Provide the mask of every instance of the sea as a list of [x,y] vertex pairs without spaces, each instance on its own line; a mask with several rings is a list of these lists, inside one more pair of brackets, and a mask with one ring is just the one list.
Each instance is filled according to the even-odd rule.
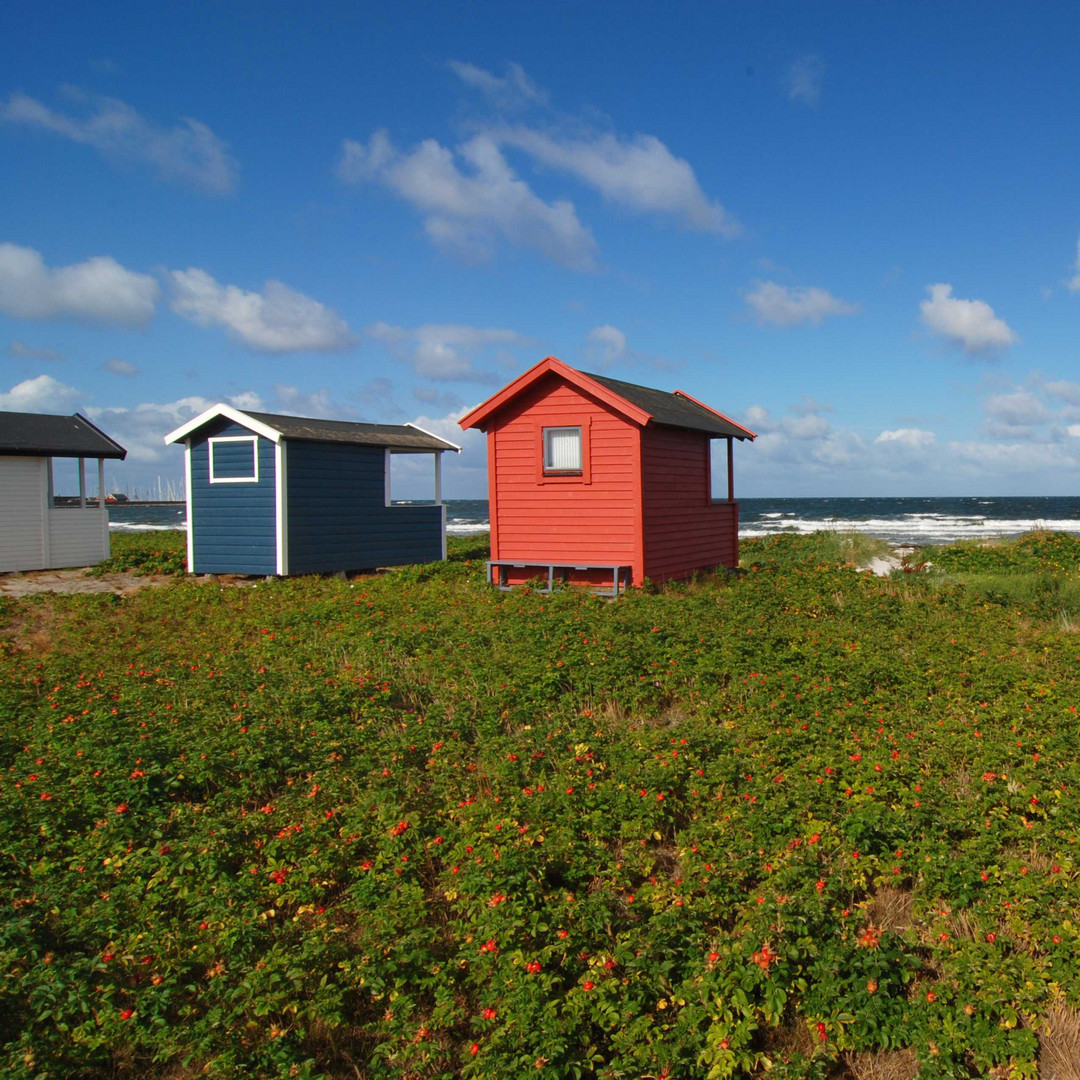
[[[975,497],[749,498],[740,500],[740,536],[746,538],[785,534],[805,534],[820,530],[855,531],[881,538],[896,546],[946,544],[965,539],[1010,538],[1037,529],[1064,531],[1080,535],[1080,496],[1012,497]],[[130,503],[109,506],[110,528],[117,531],[146,531],[187,528],[184,503]],[[451,535],[470,535],[489,531],[488,500],[447,500],[447,532]]]

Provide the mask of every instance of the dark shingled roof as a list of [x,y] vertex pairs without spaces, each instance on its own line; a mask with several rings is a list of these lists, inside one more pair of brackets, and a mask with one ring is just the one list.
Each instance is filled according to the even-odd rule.
[[731,436],[741,440],[751,437],[745,429],[713,412],[680,395],[634,384],[591,373],[581,372],[586,376],[651,414],[652,422],[700,431],[719,436]]
[[116,459],[124,459],[127,451],[79,413],[68,416],[14,412],[0,412],[0,454],[26,456],[84,457]]
[[455,446],[433,435],[412,427],[326,420],[255,412],[243,409],[243,414],[280,432],[286,438],[321,442],[369,445],[405,451],[422,451],[455,450]]

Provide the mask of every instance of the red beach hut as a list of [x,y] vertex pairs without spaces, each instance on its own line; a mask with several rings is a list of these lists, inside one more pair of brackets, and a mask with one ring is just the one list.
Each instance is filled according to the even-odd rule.
[[[550,589],[557,580],[594,587],[609,583],[616,594],[628,584],[684,578],[701,569],[738,565],[738,509],[733,490],[733,440],[753,440],[756,434],[679,390],[670,393],[576,370],[550,355],[458,421],[462,429],[477,428],[487,433],[491,556],[488,579],[504,588],[545,575]],[[710,440],[727,441],[727,498],[712,499]]]

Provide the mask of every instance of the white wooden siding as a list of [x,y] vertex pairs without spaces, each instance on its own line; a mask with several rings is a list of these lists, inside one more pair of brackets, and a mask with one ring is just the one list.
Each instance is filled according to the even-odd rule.
[[50,560],[48,564],[50,568],[77,567],[94,565],[108,557],[109,550],[107,529],[103,529],[103,516],[108,512],[97,507],[84,508],[52,508],[49,513]]
[[0,458],[0,572],[39,569],[46,567],[44,505],[45,492],[47,488],[47,459],[31,457]]

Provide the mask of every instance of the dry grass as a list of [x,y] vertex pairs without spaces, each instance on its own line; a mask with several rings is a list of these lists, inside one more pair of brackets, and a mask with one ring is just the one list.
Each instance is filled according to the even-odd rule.
[[1064,1006],[1058,1006],[1047,1013],[1043,1020],[1042,1029],[1039,1034],[1039,1046],[1040,1080],[1080,1080],[1080,1010]]
[[14,650],[41,653],[52,651],[55,643],[54,634],[55,629],[67,621],[66,613],[59,612],[47,601],[33,603],[22,603],[0,629],[0,644],[5,643]]
[[759,1034],[763,1050],[769,1057],[784,1060],[797,1053],[809,1058],[813,1054],[817,1044],[805,1020],[793,1014],[789,1007],[780,1026],[762,1028]]
[[913,920],[913,893],[909,890],[902,890],[885,887],[877,891],[866,911],[867,921],[876,928],[901,933],[911,927]]
[[852,1053],[845,1055],[845,1061],[850,1072],[856,1080],[913,1080],[919,1070],[919,1064],[914,1052],[910,1049],[864,1053]]

